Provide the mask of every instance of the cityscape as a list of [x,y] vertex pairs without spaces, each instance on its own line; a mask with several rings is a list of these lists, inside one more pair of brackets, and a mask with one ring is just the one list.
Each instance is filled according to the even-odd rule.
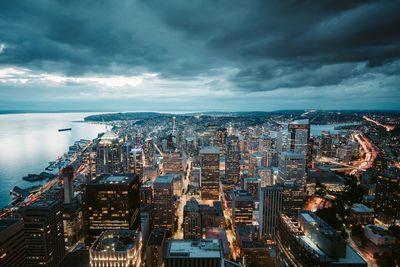
[[156,0],[88,1],[14,0],[0,3],[0,267],[385,267],[400,267],[400,0],[339,1],[259,0],[245,1],[209,0]]

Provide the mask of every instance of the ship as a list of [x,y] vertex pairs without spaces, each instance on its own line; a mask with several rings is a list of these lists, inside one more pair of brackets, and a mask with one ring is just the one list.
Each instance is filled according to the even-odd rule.
[[63,129],[58,129],[59,132],[66,131],[70,131],[73,129],[71,128],[61,128]]

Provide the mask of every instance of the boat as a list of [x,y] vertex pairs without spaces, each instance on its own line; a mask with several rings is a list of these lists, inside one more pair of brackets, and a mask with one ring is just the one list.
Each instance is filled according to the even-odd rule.
[[71,128],[61,128],[63,129],[58,129],[59,132],[66,131],[70,131],[73,129]]

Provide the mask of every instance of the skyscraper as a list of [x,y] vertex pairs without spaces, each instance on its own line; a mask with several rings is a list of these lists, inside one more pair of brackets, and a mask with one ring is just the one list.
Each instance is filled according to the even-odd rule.
[[331,156],[332,140],[331,136],[329,131],[323,131],[321,137],[322,135],[321,144],[321,151],[322,156],[327,157]]
[[74,168],[70,165],[69,165],[62,170],[62,174],[64,186],[64,203],[69,204],[67,203],[71,203],[74,194],[73,191],[73,186]]
[[393,167],[392,168],[384,171],[379,175],[376,183],[375,202],[375,206],[374,208],[377,213],[379,219],[383,221],[388,224],[393,224],[400,223],[400,169]]
[[118,137],[115,133],[111,132],[106,132],[100,139],[97,145],[96,156],[96,174],[109,174],[124,173],[126,161],[124,153],[125,153],[124,145],[123,144],[123,140]]
[[220,152],[218,147],[203,147],[200,152],[201,156],[201,195],[202,199],[207,200],[219,200],[219,154]]
[[240,225],[252,225],[253,212],[253,208],[254,202],[253,195],[249,192],[245,190],[235,190],[233,193],[232,217],[232,221],[235,226]]
[[216,132],[216,142],[219,148],[221,153],[225,152],[225,146],[227,135],[227,129],[225,128],[218,128]]
[[239,181],[240,177],[240,145],[239,138],[235,136],[229,136],[227,139],[226,143],[225,164],[225,180],[229,181],[233,181],[236,185]]
[[135,174],[126,174],[122,175],[102,175],[87,184],[84,197],[84,213],[85,235],[85,242],[89,246],[99,235],[104,230],[122,229],[129,230],[138,230],[140,227],[140,212],[139,189],[139,176]]
[[172,232],[174,220],[174,214],[175,212],[173,200],[173,175],[167,175],[165,176],[157,176],[153,184],[153,224],[154,228],[164,228],[168,231]]
[[163,266],[164,260],[164,255],[166,247],[166,232],[165,230],[160,228],[155,228],[151,233],[149,237],[148,241],[146,245],[146,266],[151,267],[159,267]]
[[131,173],[135,173],[139,176],[139,180],[142,181],[143,177],[143,153],[141,148],[135,148],[131,149],[129,157],[129,172]]
[[65,249],[63,228],[62,205],[60,201],[50,200],[38,200],[38,201],[31,203],[24,208],[23,212],[24,227],[26,246],[27,266],[56,266],[65,255]]
[[279,158],[278,171],[278,181],[283,182],[295,182],[304,185],[306,184],[306,163],[305,156],[302,154],[294,152],[282,152]]
[[193,198],[188,201],[187,201],[185,206],[184,207],[183,219],[184,235],[184,239],[201,239],[202,233],[201,211],[200,208],[199,204],[195,198]]
[[258,168],[263,167],[263,160],[264,154],[262,153],[251,153],[249,156],[249,164],[248,177],[255,177],[255,169]]
[[24,226],[21,219],[4,218],[0,219],[0,266],[9,266],[22,267],[26,266],[26,247],[24,235]]
[[277,224],[279,215],[282,209],[282,196],[283,188],[279,186],[275,185],[261,188],[260,193],[260,206],[259,208],[260,212],[259,216],[260,234],[260,238],[264,240],[275,240],[277,232]]
[[304,120],[299,120],[289,123],[288,128],[289,136],[290,134],[289,141],[289,152],[295,152],[303,154],[305,157],[307,166],[311,165],[312,158],[310,144],[310,125],[308,119],[302,119]]

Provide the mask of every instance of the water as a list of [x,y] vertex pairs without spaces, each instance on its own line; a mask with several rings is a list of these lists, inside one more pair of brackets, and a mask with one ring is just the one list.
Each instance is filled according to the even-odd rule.
[[[35,182],[22,181],[22,177],[30,173],[40,173],[49,165],[48,162],[53,161],[68,151],[69,146],[79,139],[92,139],[98,136],[97,134],[106,130],[105,126],[100,124],[85,123],[76,121],[82,121],[84,117],[99,113],[37,113],[33,114],[10,114],[0,115],[0,208],[6,206],[11,200],[9,192],[14,186],[25,188],[40,184],[44,184],[46,180]],[[72,128],[72,131],[57,132],[61,128]]]
[[322,131],[329,131],[330,133],[331,134],[335,134],[339,133],[340,130],[336,130],[333,128],[337,127],[349,125],[356,125],[359,123],[341,123],[343,124],[338,124],[320,125],[311,125],[310,128],[310,134],[314,136],[320,136]]

